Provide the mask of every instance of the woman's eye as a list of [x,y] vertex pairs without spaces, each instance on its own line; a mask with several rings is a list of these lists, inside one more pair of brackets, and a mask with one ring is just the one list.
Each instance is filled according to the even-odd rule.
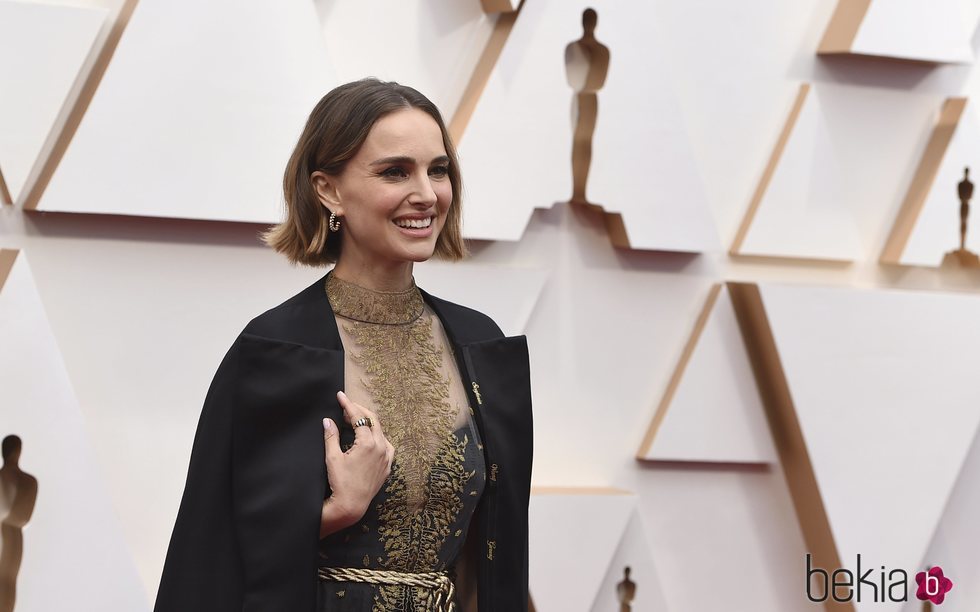
[[447,166],[439,166],[431,169],[430,173],[440,177],[444,177],[448,175],[449,170]]
[[386,177],[393,178],[401,178],[407,176],[407,175],[403,168],[399,167],[392,167],[383,171],[381,174]]

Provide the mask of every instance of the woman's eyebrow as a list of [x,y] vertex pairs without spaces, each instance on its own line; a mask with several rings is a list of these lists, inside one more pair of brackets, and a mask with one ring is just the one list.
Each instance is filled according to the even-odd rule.
[[[374,166],[376,165],[395,164],[414,164],[416,163],[414,159],[408,156],[392,156],[379,159],[372,162],[368,165]],[[448,155],[442,155],[433,159],[430,165],[436,163],[448,162],[449,160]]]
[[368,165],[396,164],[401,164],[410,163],[414,164],[414,159],[407,156],[392,156],[379,159],[372,162]]

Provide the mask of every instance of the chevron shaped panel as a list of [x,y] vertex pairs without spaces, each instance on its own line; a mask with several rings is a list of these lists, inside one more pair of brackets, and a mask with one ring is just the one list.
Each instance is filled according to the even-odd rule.
[[[971,168],[970,180],[976,181],[980,166],[980,119],[974,101],[963,98],[950,98],[944,102],[893,227],[880,258],[882,263],[936,267],[943,262],[944,254],[960,247],[960,213],[959,184],[964,178],[964,169]],[[980,253],[980,236],[975,215],[969,215],[965,247],[974,253]]]
[[[969,296],[797,286],[732,284],[733,298],[794,501],[808,547],[818,567],[856,569],[857,555],[862,555],[864,567],[900,568],[913,575],[920,568],[980,423],[980,388],[968,357],[980,348],[980,326],[976,318],[980,298]],[[874,603],[867,596],[863,603],[853,603],[853,610],[899,610],[902,604]]]
[[973,61],[971,38],[976,25],[976,16],[966,10],[966,3],[956,0],[838,0],[837,6],[821,42],[818,53],[826,55],[850,54],[937,63],[968,63]]
[[[336,58],[333,65],[338,84],[371,75],[384,80],[392,80],[415,88],[427,96],[438,106],[446,122],[453,116],[495,25],[496,17],[487,12],[507,12],[515,9],[510,2],[469,0],[454,2],[432,2],[428,0],[377,0],[370,2],[355,0],[332,0],[315,3],[320,12],[328,58]],[[397,61],[393,61],[393,53],[397,53]]]
[[98,88],[37,207],[44,210],[262,222],[280,219],[281,181],[284,166],[308,114],[320,97],[335,83],[312,2],[252,2],[245,5],[227,0],[202,3],[189,0],[141,0],[136,6]]
[[716,284],[711,289],[700,316],[679,361],[637,456],[640,460],[683,461],[722,463],[766,463],[776,460],[761,401],[756,387],[727,289]]
[[636,497],[624,490],[602,488],[532,488],[529,516],[529,578],[536,611],[560,610],[570,612],[587,612],[594,601],[636,506]]
[[17,1],[0,1],[0,83],[4,83],[0,101],[0,172],[11,202],[19,203],[25,186],[84,63],[93,51],[97,37],[106,20],[107,13],[104,9]]
[[[37,496],[23,532],[23,557],[17,581],[16,604],[17,612],[45,612],[68,609],[89,612],[116,610],[150,611],[149,603],[124,539],[93,451],[87,428],[47,320],[26,258],[11,251],[0,251],[0,373],[0,438],[14,433],[23,440],[19,468],[37,479]],[[3,283],[4,268],[10,271]]]
[[[415,277],[417,283],[431,293],[452,301],[468,304],[492,317],[507,335],[519,335],[525,333],[528,321],[547,283],[548,271],[539,269],[481,265],[469,263],[465,266],[430,262],[416,268]],[[506,285],[507,291],[499,290]]]
[[817,94],[810,84],[802,84],[791,110],[731,248],[731,254],[841,261],[852,261],[861,254],[858,233],[845,198],[845,185]]
[[668,608],[659,579],[653,553],[643,525],[643,521],[639,511],[634,510],[624,531],[592,607],[591,612],[622,612],[621,603],[628,603],[632,606],[631,610],[664,610]]
[[[594,39],[609,50],[610,61],[602,79],[589,77],[598,83],[597,106],[586,192],[588,201],[604,208],[615,245],[640,249],[699,251],[717,247],[717,237],[692,153],[664,64],[665,50],[647,26],[657,19],[652,3],[629,4],[607,1],[593,2],[544,0],[523,5],[462,134],[460,148],[469,197],[464,232],[470,238],[516,240],[521,236],[535,207],[547,207],[572,197],[573,116],[579,111],[571,83],[577,78],[565,64],[566,48],[584,36],[583,11],[592,7],[598,14]],[[507,177],[534,173],[518,192]],[[640,81],[632,77],[639,72],[645,75]]]

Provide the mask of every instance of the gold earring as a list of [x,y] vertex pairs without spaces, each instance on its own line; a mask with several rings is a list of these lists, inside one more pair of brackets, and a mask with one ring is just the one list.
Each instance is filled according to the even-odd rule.
[[339,231],[340,227],[340,223],[337,216],[335,212],[331,212],[328,222],[328,226],[330,231],[335,232]]

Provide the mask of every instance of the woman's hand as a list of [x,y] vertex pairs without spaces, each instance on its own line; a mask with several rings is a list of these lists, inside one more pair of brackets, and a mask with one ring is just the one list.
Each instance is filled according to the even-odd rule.
[[364,514],[390,473],[395,449],[384,436],[382,426],[377,415],[347,397],[341,390],[336,394],[344,412],[345,420],[351,424],[365,416],[373,422],[371,428],[365,425],[354,428],[355,438],[353,446],[345,452],[341,451],[337,424],[328,418],[323,419],[326,467],[332,495],[324,501],[321,517],[320,538],[324,537],[356,523]]

